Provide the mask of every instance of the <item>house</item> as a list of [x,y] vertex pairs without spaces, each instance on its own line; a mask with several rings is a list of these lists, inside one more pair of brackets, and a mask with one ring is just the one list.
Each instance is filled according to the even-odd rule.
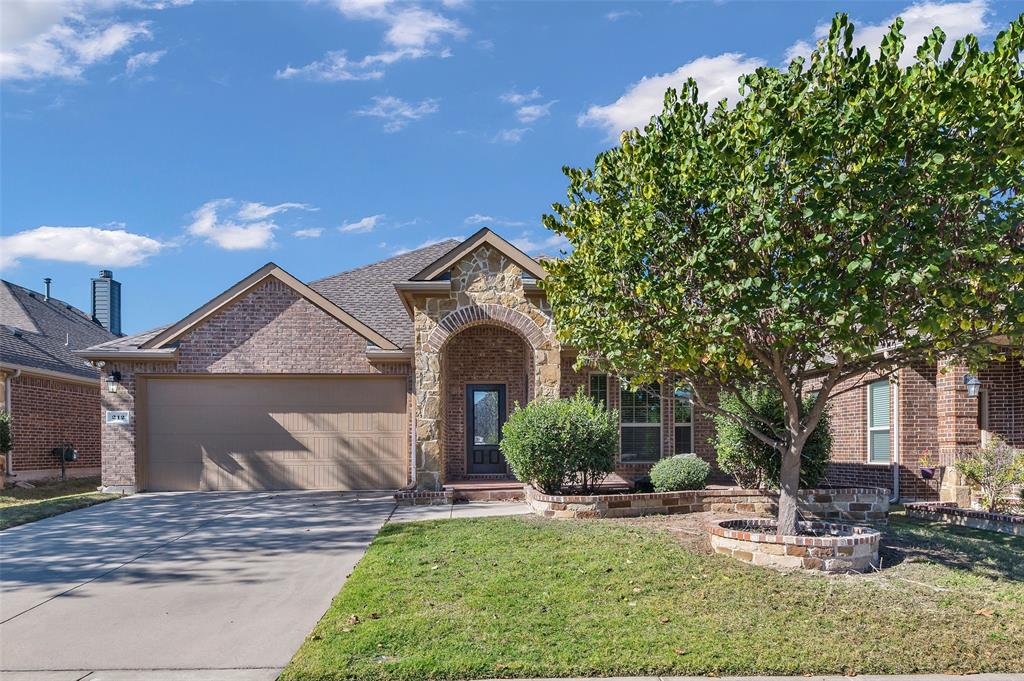
[[410,484],[432,489],[454,480],[505,477],[508,469],[496,443],[500,425],[513,406],[540,396],[569,396],[581,386],[623,412],[623,446],[619,472],[626,477],[643,474],[662,454],[696,449],[711,460],[713,454],[705,443],[711,422],[684,409],[662,409],[642,393],[621,392],[614,376],[573,370],[575,355],[555,338],[550,308],[538,283],[546,274],[543,265],[486,228],[463,241],[447,241],[306,284],[271,262],[173,325],[96,345],[78,354],[98,364],[114,392],[103,390],[103,484],[117,490],[262,489],[394,489]]
[[61,470],[60,460],[51,450],[70,444],[78,451],[78,460],[66,463],[68,476],[98,475],[100,468],[100,372],[75,355],[74,351],[116,338],[120,330],[120,284],[105,269],[92,282],[92,315],[88,314],[51,295],[51,279],[45,279],[45,291],[40,293],[6,281],[0,281],[0,403],[11,415],[14,446],[5,463],[5,475],[16,480],[30,480],[57,476]]
[[[832,485],[898,488],[900,498],[950,500],[969,506],[969,493],[951,465],[961,453],[978,448],[995,435],[1015,447],[1024,448],[1024,371],[1019,348],[1011,348],[1004,339],[994,339],[995,358],[973,376],[966,366],[950,361],[931,363],[920,362],[897,370],[890,376],[875,375],[837,386],[830,408],[833,439],[832,459],[826,475]],[[969,383],[977,394],[972,396]]]
[[[598,370],[575,369],[576,352],[560,344],[540,281],[546,276],[544,265],[485,228],[463,241],[446,241],[306,284],[271,262],[173,325],[94,346],[78,354],[99,364],[110,390],[103,390],[103,484],[115,490],[316,489],[393,489],[410,485],[433,490],[458,481],[508,478],[508,470],[497,444],[501,425],[512,408],[538,397],[570,396],[580,388],[621,413],[621,443],[616,472],[628,480],[644,475],[658,458],[676,453],[693,453],[713,463],[712,421],[675,397],[670,386],[660,386],[660,400],[649,390],[634,390]],[[832,482],[889,485],[886,463],[864,459],[868,430],[853,422],[867,411],[835,409],[837,428],[850,434],[838,436]],[[900,438],[928,430],[928,418],[907,407],[894,422],[904,424]],[[960,414],[961,402],[940,408]],[[930,397],[925,389],[917,398],[923,405]],[[870,426],[877,441],[880,424]]]

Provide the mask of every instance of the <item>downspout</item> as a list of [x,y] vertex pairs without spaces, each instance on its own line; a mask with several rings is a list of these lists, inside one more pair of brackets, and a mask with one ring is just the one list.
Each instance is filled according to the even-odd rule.
[[411,425],[410,440],[410,461],[411,483],[413,488],[415,489],[417,481],[416,458],[416,452],[417,414],[415,396],[413,402],[412,417],[410,420]]
[[900,400],[899,379],[897,375],[897,379],[892,382],[893,418],[893,428],[892,432],[893,442],[892,453],[893,465],[893,495],[888,502],[891,504],[897,504],[900,498],[900,460],[901,456],[900,447]]
[[[12,388],[11,384],[12,380],[18,378],[22,373],[22,369],[18,368],[11,374],[7,374],[4,380],[5,411],[10,415],[12,411]],[[5,456],[5,475],[13,477],[13,452],[8,452]]]

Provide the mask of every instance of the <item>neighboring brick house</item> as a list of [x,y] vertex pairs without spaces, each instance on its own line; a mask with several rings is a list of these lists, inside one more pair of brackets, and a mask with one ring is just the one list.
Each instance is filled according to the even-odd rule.
[[[14,447],[5,464],[5,475],[14,480],[28,480],[52,477],[60,474],[60,460],[51,453],[54,448],[70,444],[78,451],[79,460],[67,464],[67,474],[73,476],[98,475],[100,468],[100,373],[72,352],[117,337],[102,324],[110,324],[109,307],[113,300],[117,306],[113,320],[119,324],[119,284],[105,271],[93,281],[94,315],[89,315],[60,300],[6,281],[0,281],[0,404],[11,415]],[[101,308],[100,320],[95,313],[97,301]]]
[[[617,472],[627,480],[643,475],[661,456],[691,452],[713,463],[712,422],[661,386],[658,400],[647,390],[626,390],[616,378],[594,370],[574,368],[577,354],[557,340],[550,308],[539,282],[547,275],[543,265],[486,228],[463,241],[450,240],[307,284],[270,263],[173,325],[91,347],[79,356],[103,363],[104,380],[113,380],[116,392],[103,391],[103,483],[119,490],[310,488],[314,489],[437,488],[457,481],[507,478],[508,470],[497,444],[501,423],[514,407],[538,397],[566,397],[581,389],[619,411],[621,422]],[[829,482],[888,485],[882,465],[866,465],[856,423],[837,420],[837,454]],[[934,429],[924,405],[904,429],[908,443]],[[926,402],[929,379],[923,372],[921,400]]]

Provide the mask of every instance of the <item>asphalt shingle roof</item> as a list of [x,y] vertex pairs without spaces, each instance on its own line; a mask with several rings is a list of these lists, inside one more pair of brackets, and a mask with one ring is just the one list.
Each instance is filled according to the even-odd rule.
[[[459,241],[452,239],[427,246],[374,263],[311,282],[309,286],[341,308],[400,347],[411,345],[413,338],[413,323],[393,284],[405,281],[458,245]],[[137,350],[139,346],[169,327],[165,325],[139,334],[107,340],[88,349],[122,351]]]
[[458,240],[451,239],[418,249],[375,263],[308,283],[310,287],[400,347],[411,346],[413,339],[413,323],[394,287],[395,283],[406,281],[459,244]]
[[116,336],[91,319],[86,313],[56,298],[45,300],[42,294],[0,279],[0,360],[10,364],[65,373],[83,377],[98,377],[100,373],[71,352],[97,344],[113,340]]

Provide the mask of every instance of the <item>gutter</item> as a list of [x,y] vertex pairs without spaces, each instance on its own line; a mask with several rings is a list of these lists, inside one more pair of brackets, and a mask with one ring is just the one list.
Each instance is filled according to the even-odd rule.
[[900,462],[901,458],[900,443],[900,397],[899,382],[898,377],[892,383],[893,417],[893,428],[892,432],[893,442],[892,452],[893,456],[892,470],[893,478],[893,495],[888,502],[891,504],[897,504],[900,498]]
[[[12,408],[12,404],[11,381],[19,377],[22,373],[22,368],[16,368],[13,374],[7,374],[4,380],[4,385],[5,391],[4,395],[5,399],[5,409],[8,414],[11,414]],[[5,461],[5,476],[14,477],[13,470],[13,452],[7,452],[4,457]]]
[[177,358],[177,348],[168,348],[170,349],[146,350],[108,351],[98,350],[83,350],[75,351],[73,354],[87,360],[108,360],[112,361],[125,360],[173,361]]

